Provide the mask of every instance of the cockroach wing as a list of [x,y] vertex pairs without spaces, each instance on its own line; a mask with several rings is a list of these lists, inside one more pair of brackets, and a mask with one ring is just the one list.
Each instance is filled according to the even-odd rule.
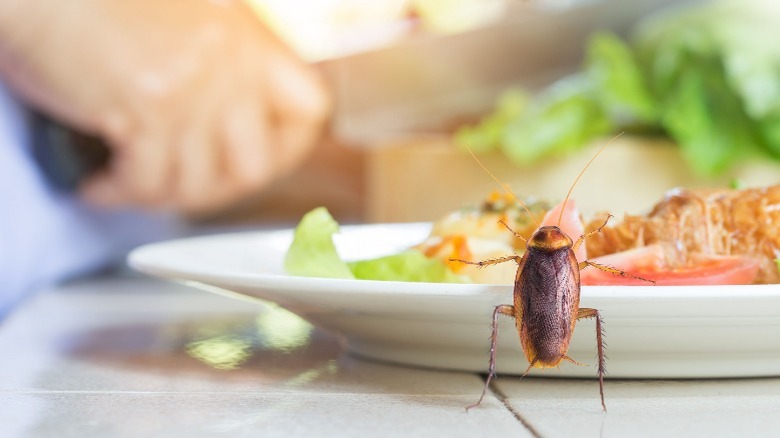
[[553,251],[529,248],[526,253],[515,286],[515,304],[519,318],[516,321],[523,349],[529,362],[535,367],[553,367],[558,365],[566,354],[573,332],[578,312],[580,287],[578,266],[574,252],[569,248],[561,248]]

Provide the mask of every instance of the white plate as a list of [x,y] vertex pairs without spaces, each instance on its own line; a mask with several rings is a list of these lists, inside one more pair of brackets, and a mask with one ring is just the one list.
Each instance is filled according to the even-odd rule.
[[[292,230],[215,235],[171,241],[144,246],[132,252],[128,260],[133,267],[150,275],[219,287],[248,296],[273,301],[324,328],[343,334],[353,354],[398,363],[457,370],[483,371],[487,368],[491,313],[495,305],[512,303],[511,285],[487,285],[412,283],[294,277],[283,272],[283,259],[292,237]],[[742,377],[780,375],[780,285],[757,286],[688,286],[582,287],[581,306],[601,309],[605,324],[609,377],[626,378]],[[340,253],[347,259],[361,259],[397,252],[423,240],[431,226],[424,224],[345,226],[335,240]],[[584,320],[578,323],[568,355],[588,367],[565,363],[557,370],[533,370],[546,376],[595,377],[595,329],[593,321]],[[498,373],[522,374],[527,366],[512,320],[504,317],[499,334]]]

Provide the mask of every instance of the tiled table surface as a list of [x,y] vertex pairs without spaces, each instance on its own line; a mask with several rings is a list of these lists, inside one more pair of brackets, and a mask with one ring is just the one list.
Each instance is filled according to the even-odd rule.
[[37,294],[0,324],[0,436],[232,436],[328,437],[373,436],[480,436],[609,437],[640,436],[776,436],[780,435],[780,379],[754,379],[694,381],[606,381],[608,413],[601,412],[596,380],[498,377],[495,389],[480,407],[467,412],[463,407],[475,401],[483,386],[481,375],[420,369],[361,360],[346,354],[340,340],[277,308],[226,298],[167,282],[143,278],[107,278],[87,280]]

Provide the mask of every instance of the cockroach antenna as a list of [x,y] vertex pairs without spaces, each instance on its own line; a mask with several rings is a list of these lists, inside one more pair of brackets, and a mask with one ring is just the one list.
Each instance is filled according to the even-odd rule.
[[503,182],[490,171],[479,159],[469,146],[465,146],[473,158],[485,172],[491,176],[499,185],[516,199],[522,206],[534,222],[536,223],[537,227],[541,227],[541,223],[533,214],[530,209],[525,202],[516,195],[507,184]]
[[574,188],[585,172],[589,167],[595,160],[604,150],[608,146],[618,139],[623,133],[622,131],[609,141],[602,146],[597,152],[587,163],[575,179],[565,197],[561,207],[557,223],[557,226],[560,227],[567,202],[569,200]]

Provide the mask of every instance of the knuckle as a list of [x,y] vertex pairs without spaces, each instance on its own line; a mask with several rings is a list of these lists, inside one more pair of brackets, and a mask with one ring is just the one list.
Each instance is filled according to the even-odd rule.
[[126,142],[130,135],[130,124],[126,115],[114,110],[113,112],[108,112],[98,117],[96,125],[97,132],[111,143],[112,146]]
[[248,168],[236,171],[233,176],[233,181],[236,191],[244,194],[252,192],[264,186],[268,178],[260,169],[258,165],[258,169]]
[[165,194],[163,188],[152,179],[140,178],[133,179],[126,179],[124,185],[129,198],[139,205],[155,207],[165,202]]
[[314,125],[318,125],[323,123],[327,120],[331,113],[334,105],[333,98],[329,90],[323,83],[319,77],[306,77],[298,81],[297,87],[299,92],[289,100],[290,110],[294,115],[296,119]]
[[320,123],[325,121],[331,112],[333,107],[333,103],[331,95],[323,88],[317,88],[309,97],[302,108],[303,115],[310,120]]
[[186,213],[198,215],[206,213],[214,209],[214,200],[207,196],[202,196],[197,194],[190,193],[180,196],[176,201],[176,208]]
[[162,74],[156,71],[147,70],[138,73],[132,82],[130,92],[134,94],[133,98],[137,100],[146,107],[154,108],[156,106],[161,106],[172,99],[176,86]]

